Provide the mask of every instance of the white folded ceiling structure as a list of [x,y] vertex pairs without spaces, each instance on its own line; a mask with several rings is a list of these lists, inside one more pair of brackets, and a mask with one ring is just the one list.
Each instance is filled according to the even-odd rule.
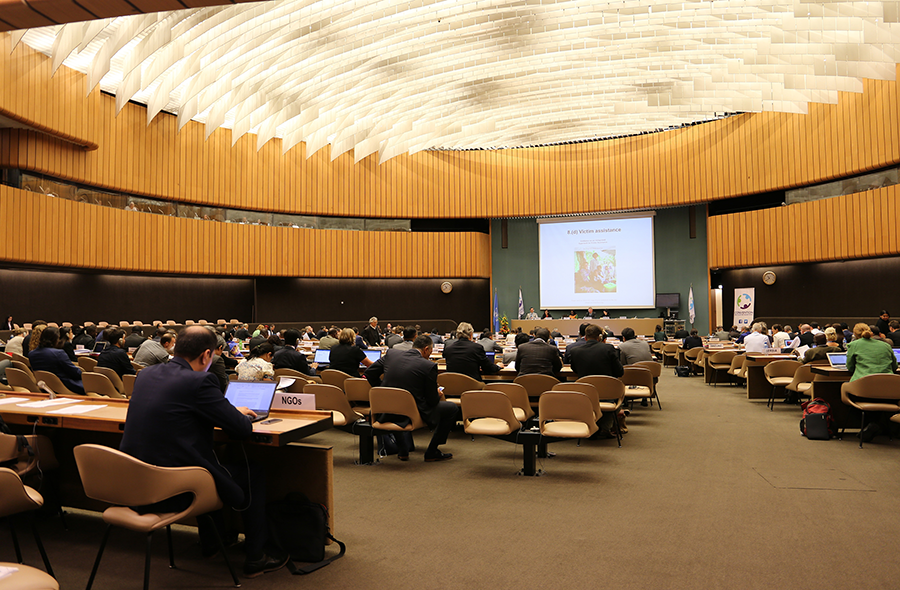
[[305,141],[308,156],[329,145],[332,159],[352,150],[356,162],[376,152],[380,160],[428,149],[484,149],[535,146],[648,132],[715,118],[727,113],[757,111],[806,112],[808,102],[836,103],[839,91],[862,91],[862,78],[893,80],[900,57],[900,2],[773,2],[761,0],[720,0],[696,2],[557,0],[277,0],[262,2],[123,17],[16,32],[14,38],[51,56],[55,71],[61,64],[87,74],[87,93],[98,85],[114,95],[119,109],[132,100],[147,105],[148,122],[163,110],[177,114],[179,128],[191,119],[205,123],[207,135],[219,127],[231,128],[233,142],[248,132],[256,134],[258,147],[279,136],[285,151]]

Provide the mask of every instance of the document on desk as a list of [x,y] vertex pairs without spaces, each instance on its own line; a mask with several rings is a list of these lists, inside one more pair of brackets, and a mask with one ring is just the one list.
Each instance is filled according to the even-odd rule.
[[17,403],[26,401],[30,398],[18,397],[11,397],[9,398],[0,398],[0,405]]
[[22,404],[18,404],[19,407],[37,408],[41,408],[71,403],[78,403],[84,400],[63,398],[58,398],[56,399],[50,399]]
[[69,407],[64,407],[46,412],[49,414],[84,414],[88,412],[107,407],[107,404],[95,405]]

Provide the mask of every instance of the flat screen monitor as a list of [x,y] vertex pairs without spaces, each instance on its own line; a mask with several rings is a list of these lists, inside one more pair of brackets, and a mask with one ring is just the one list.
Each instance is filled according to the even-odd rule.
[[678,308],[680,305],[680,293],[656,293],[656,307],[661,308]]
[[315,353],[314,362],[322,364],[328,364],[330,361],[330,349],[317,349]]

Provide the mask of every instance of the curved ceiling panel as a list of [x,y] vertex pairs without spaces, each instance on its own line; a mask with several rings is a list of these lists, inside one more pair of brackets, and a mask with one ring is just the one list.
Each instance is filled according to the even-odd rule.
[[862,78],[893,79],[900,56],[899,4],[892,2],[781,3],[743,0],[668,4],[644,1],[454,0],[280,0],[122,17],[29,30],[22,41],[52,57],[56,67],[62,64],[87,74],[89,91],[98,84],[116,95],[118,109],[132,99],[147,105],[150,120],[163,109],[178,114],[180,126],[192,119],[204,122],[209,133],[221,126],[233,129],[233,141],[248,132],[255,133],[260,146],[273,137],[282,137],[284,150],[306,141],[308,155],[330,145],[332,159],[352,149],[357,161],[376,152],[381,160],[426,149],[470,149],[532,146],[649,132],[747,110],[804,113],[809,102],[836,103],[839,91],[862,91]]

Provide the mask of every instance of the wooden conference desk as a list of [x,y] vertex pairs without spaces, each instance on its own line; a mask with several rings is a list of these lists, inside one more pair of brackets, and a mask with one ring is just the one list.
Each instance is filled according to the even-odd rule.
[[546,327],[552,332],[554,328],[564,335],[579,335],[579,327],[584,323],[591,323],[602,327],[609,326],[615,335],[619,335],[627,327],[632,328],[637,335],[654,335],[656,325],[663,325],[664,320],[656,318],[635,318],[629,319],[597,318],[592,320],[580,319],[557,319],[535,320],[510,320],[510,326],[511,330],[521,327],[523,332],[527,333],[537,327]]
[[836,428],[840,429],[849,428],[859,428],[861,417],[859,410],[843,403],[841,396],[841,385],[851,379],[851,373],[845,369],[833,368],[828,365],[814,365],[810,368],[814,376],[810,392],[811,398],[820,398],[826,401],[830,406],[832,415]]
[[[5,392],[5,397],[0,397],[0,414],[14,432],[20,434],[31,433],[33,429],[51,439],[59,464],[60,501],[63,505],[100,511],[106,508],[105,504],[90,499],[85,496],[72,451],[78,444],[93,443],[118,448],[124,428],[128,400],[78,396],[59,398],[80,400],[73,403],[43,408],[21,407],[19,403],[49,400],[48,395]],[[292,410],[276,410],[269,416],[281,418],[282,422],[270,425],[255,424],[249,444],[244,445],[248,459],[262,465],[270,476],[267,481],[267,494],[270,500],[282,499],[291,491],[302,491],[313,501],[327,505],[332,528],[334,524],[333,463],[332,447],[298,444],[298,440],[333,427],[332,412]],[[84,414],[58,414],[55,409],[107,405]],[[28,402],[2,403],[11,398],[26,398]],[[228,442],[228,437],[222,432],[217,432],[217,440]],[[232,450],[240,449],[241,442],[234,442]],[[243,455],[237,450],[236,455],[243,461]]]

